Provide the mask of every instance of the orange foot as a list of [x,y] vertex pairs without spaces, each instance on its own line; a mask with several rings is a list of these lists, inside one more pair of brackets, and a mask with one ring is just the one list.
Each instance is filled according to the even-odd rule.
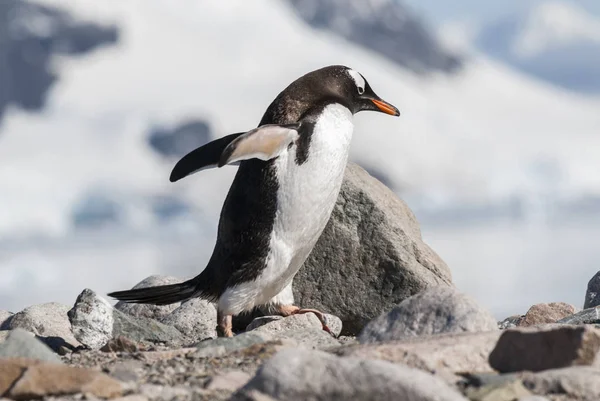
[[297,314],[314,313],[320,321],[322,325],[322,329],[327,332],[333,336],[335,336],[330,329],[327,324],[327,320],[325,314],[315,309],[302,309],[297,306],[293,305],[279,305],[276,310],[279,314],[285,317]]

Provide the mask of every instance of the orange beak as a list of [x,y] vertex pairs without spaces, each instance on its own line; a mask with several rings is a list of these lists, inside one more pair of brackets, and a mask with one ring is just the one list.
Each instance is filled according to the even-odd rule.
[[376,99],[371,99],[371,100],[381,112],[391,115],[396,116],[400,116],[400,113],[398,109],[394,106],[382,100]]

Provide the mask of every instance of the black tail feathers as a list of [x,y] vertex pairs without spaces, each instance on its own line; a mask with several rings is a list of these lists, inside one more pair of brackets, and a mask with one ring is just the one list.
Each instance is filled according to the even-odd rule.
[[166,305],[187,300],[196,296],[200,295],[197,286],[197,280],[193,279],[182,283],[144,288],[113,292],[108,295],[114,298],[127,303],[136,303],[160,305]]

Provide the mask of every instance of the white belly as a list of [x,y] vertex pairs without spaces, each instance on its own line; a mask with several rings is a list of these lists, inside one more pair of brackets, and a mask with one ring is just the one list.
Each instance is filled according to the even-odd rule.
[[283,290],[291,281],[308,256],[327,223],[337,199],[346,166],[353,129],[352,114],[346,107],[337,104],[333,104],[326,107],[315,125],[309,148],[308,159],[301,166],[296,163],[296,146],[280,155],[275,163],[279,185],[278,196],[278,207],[270,240],[270,251],[267,257],[265,269],[257,279],[226,290],[219,300],[219,308],[227,314],[234,314],[250,309],[256,305],[264,305]]

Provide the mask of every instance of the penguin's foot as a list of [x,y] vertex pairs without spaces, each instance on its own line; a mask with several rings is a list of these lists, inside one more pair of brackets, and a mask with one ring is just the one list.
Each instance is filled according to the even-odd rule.
[[218,337],[233,337],[232,324],[232,315],[226,315],[222,314],[219,310],[217,314],[217,319],[218,323],[216,328]]
[[335,336],[327,325],[327,321],[326,317],[324,313],[315,309],[304,309],[294,305],[279,305],[278,310],[279,314],[285,317],[297,314],[313,313],[320,321],[322,325],[322,329],[330,334],[335,337]]

